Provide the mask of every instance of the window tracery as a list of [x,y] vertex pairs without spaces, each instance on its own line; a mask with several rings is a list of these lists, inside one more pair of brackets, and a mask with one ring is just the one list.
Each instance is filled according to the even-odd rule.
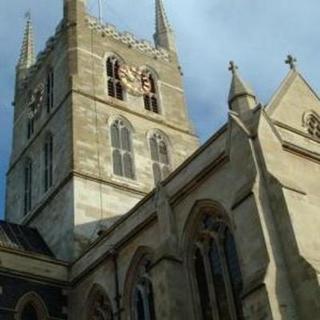
[[133,315],[132,313],[133,320],[156,320],[154,300],[153,287],[149,271],[151,263],[150,258],[144,257],[139,265],[137,270],[136,279],[134,283],[132,294],[132,307]]
[[107,60],[106,65],[106,69],[108,85],[108,95],[115,98],[120,100],[124,100],[124,92],[123,87],[120,80],[119,73],[120,64],[118,59],[114,56],[110,56]]
[[209,213],[205,213],[199,223],[193,240],[192,253],[192,266],[199,302],[202,320],[209,320],[218,319],[220,320],[243,319],[242,306],[240,295],[242,290],[242,278],[234,238],[228,226],[220,216]]
[[170,164],[168,148],[167,144],[165,140],[162,135],[158,133],[154,133],[150,138],[149,141],[150,145],[151,157],[153,164],[152,163],[155,184],[159,183],[161,181],[167,177],[170,173]]
[[131,179],[135,179],[133,152],[131,137],[131,132],[125,124],[123,120],[115,120],[111,126],[111,140],[113,160],[113,170],[114,174]]
[[94,288],[94,289],[89,298],[88,310],[88,314],[87,319],[90,320],[112,320],[114,319],[113,314],[112,307],[109,299],[105,293],[99,288]]
[[304,126],[309,134],[314,137],[318,139],[320,139],[320,117],[314,112],[309,112],[304,115]]

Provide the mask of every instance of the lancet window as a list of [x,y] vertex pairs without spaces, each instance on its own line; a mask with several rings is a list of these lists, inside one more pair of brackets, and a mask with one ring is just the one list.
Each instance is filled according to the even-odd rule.
[[51,112],[50,111],[54,106],[54,73],[52,69],[50,69],[47,74],[46,87],[46,98],[47,112]]
[[50,134],[48,134],[45,141],[44,146],[44,190],[45,192],[49,190],[49,189],[53,184],[53,136]]
[[40,320],[40,317],[39,319],[37,311],[36,309],[32,303],[28,303],[24,308],[21,313],[21,320]]
[[134,163],[132,141],[131,134],[130,130],[123,120],[115,120],[111,126],[111,140],[113,160],[113,170],[114,174],[120,176],[125,177],[130,179],[134,179],[135,177]]
[[156,320],[154,300],[153,287],[152,282],[149,271],[151,263],[149,259],[145,257],[140,264],[137,270],[137,274],[136,279],[134,283],[132,294],[132,307],[133,315],[132,313],[133,320]]
[[106,294],[102,291],[102,289],[95,288],[89,297],[88,310],[87,320],[114,320],[112,306],[109,299]]
[[144,100],[144,105],[145,109],[151,111],[155,113],[159,113],[160,112],[159,107],[159,101],[157,91],[156,81],[154,76],[153,76],[151,72],[146,72],[145,75],[148,78],[150,87],[150,91],[143,96]]
[[119,71],[120,65],[119,61],[115,56],[111,56],[107,58],[106,67],[107,76],[108,90],[108,95],[112,97],[116,98],[120,100],[124,100],[124,92],[123,87],[120,81],[119,75]]
[[169,156],[168,147],[167,143],[162,135],[158,133],[156,133],[151,136],[149,140],[151,153],[151,158],[153,162],[152,166],[155,184],[157,184],[168,176],[170,172],[170,163]]
[[31,210],[32,206],[32,160],[30,159],[28,159],[25,164],[24,171],[24,214],[26,214]]
[[242,285],[242,280],[235,242],[234,238],[228,226],[221,217],[205,212],[198,226],[192,249],[192,267],[197,290],[197,294],[200,306],[201,320],[218,320],[244,319],[242,311],[241,297]]

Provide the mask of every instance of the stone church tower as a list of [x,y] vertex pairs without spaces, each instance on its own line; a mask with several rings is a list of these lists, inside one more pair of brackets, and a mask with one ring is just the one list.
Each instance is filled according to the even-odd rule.
[[13,138],[13,145],[7,181],[6,220],[37,228],[57,257],[68,261],[78,256],[99,233],[132,208],[161,181],[183,162],[198,146],[198,140],[193,131],[187,113],[180,69],[177,54],[174,34],[170,26],[161,0],[156,0],[156,20],[155,45],[145,41],[139,41],[131,33],[120,33],[111,25],[104,25],[94,18],[87,15],[85,0],[64,0],[64,16],[55,33],[48,41],[45,48],[35,60],[31,20],[28,19],[20,58],[17,68]]

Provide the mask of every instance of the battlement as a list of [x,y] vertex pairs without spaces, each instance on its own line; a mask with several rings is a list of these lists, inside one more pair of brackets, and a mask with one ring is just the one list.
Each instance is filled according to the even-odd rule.
[[110,24],[104,24],[100,23],[98,19],[95,17],[87,15],[86,21],[90,29],[94,30],[103,36],[107,36],[119,41],[125,44],[129,47],[137,50],[155,58],[155,59],[159,59],[170,62],[170,59],[168,51],[162,48],[156,48],[150,41],[137,39],[132,33],[126,32],[122,32],[118,31],[114,25]]

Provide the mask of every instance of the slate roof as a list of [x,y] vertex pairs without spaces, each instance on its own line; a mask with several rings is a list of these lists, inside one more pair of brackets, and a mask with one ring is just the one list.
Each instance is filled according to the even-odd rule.
[[6,222],[0,220],[0,247],[2,247],[21,250],[26,252],[33,253],[54,257],[52,252],[47,245],[37,230],[33,228]]

